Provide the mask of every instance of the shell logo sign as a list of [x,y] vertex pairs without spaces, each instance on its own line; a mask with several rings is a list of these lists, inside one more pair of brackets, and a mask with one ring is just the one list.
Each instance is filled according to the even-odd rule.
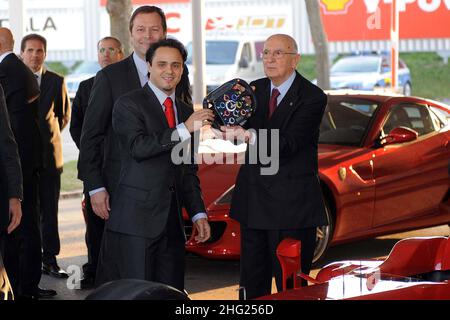
[[352,5],[353,1],[354,0],[320,0],[320,4],[323,9],[323,13],[326,15],[333,14],[346,14],[348,10],[348,8]]

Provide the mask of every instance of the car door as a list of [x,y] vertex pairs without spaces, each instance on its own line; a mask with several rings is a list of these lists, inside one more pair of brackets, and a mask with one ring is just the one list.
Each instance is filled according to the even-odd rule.
[[440,169],[447,160],[442,139],[432,120],[428,106],[414,103],[400,103],[392,106],[386,121],[383,126],[384,135],[397,127],[406,127],[417,131],[418,135],[417,140],[405,143],[389,145],[380,148],[375,151],[374,165],[375,187],[375,208],[373,222],[373,228],[396,222],[430,214],[437,212],[437,205],[444,195],[448,187],[444,184],[442,174]]

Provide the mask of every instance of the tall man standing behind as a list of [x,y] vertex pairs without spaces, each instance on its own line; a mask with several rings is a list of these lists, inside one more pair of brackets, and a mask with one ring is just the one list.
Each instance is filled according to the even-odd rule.
[[68,277],[67,273],[58,266],[56,258],[60,251],[60,242],[58,228],[58,207],[61,183],[61,174],[63,170],[63,161],[61,132],[69,122],[71,109],[64,78],[55,73],[50,71],[43,67],[46,56],[47,42],[45,38],[37,34],[29,34],[22,39],[21,46],[21,56],[24,62],[32,71],[36,77],[41,91],[39,102],[39,127],[42,139],[43,155],[43,165],[39,173],[39,202],[43,253],[42,258],[42,272],[58,278],[64,278]]
[[[262,175],[263,164],[243,164],[239,172],[232,200],[230,216],[240,222],[241,232],[240,286],[245,288],[247,300],[271,293],[272,278],[274,274],[278,290],[282,289],[281,268],[276,256],[276,248],[281,241],[288,237],[300,240],[302,245],[301,256],[301,268],[304,273],[309,273],[312,263],[316,239],[316,227],[327,224],[324,205],[318,177],[318,141],[320,124],[328,98],[323,91],[295,71],[300,58],[295,40],[291,36],[278,34],[270,37],[266,40],[262,54],[265,73],[268,77],[253,82],[259,108],[245,127],[257,132],[244,131],[241,127],[223,128],[230,137],[239,136],[259,145],[259,135],[265,131],[270,135],[277,130],[279,134],[279,171],[273,175]],[[274,150],[274,146],[267,145],[264,150]],[[269,137],[260,141],[272,141]]]
[[[118,140],[112,129],[112,111],[115,101],[124,94],[132,90],[141,88],[148,82],[148,73],[145,55],[150,45],[166,38],[167,28],[165,16],[160,8],[153,6],[143,6],[136,9],[131,17],[129,28],[134,51],[128,58],[107,67],[99,71],[96,76],[89,101],[89,106],[86,113],[82,131],[80,147],[80,154],[78,166],[80,179],[84,182],[85,190],[89,192],[93,209],[96,214],[105,220],[109,217],[110,201],[118,181],[121,163]],[[178,92],[178,86],[176,96],[180,97],[185,92]]]
[[[95,277],[103,232],[104,226],[104,220],[95,214],[92,208],[90,198],[88,193],[85,189],[85,200],[86,242],[88,257],[88,262],[83,267],[83,278],[80,282],[81,289],[91,288],[95,282]],[[88,102],[95,77],[93,77],[81,82],[78,89],[72,105],[72,113],[70,127],[70,132],[72,137],[78,148],[80,148],[80,141],[84,118],[88,106]],[[104,37],[97,43],[98,61],[99,65],[104,68],[123,59],[123,51],[121,42],[116,37]]]

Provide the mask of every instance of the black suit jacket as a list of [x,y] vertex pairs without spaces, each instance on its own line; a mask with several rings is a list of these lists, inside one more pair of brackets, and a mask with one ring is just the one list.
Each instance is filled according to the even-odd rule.
[[[151,88],[147,84],[144,88],[133,91],[123,96],[116,102],[113,113],[113,127],[120,141],[122,164],[118,186],[109,220],[105,223],[108,229],[117,232],[148,238],[155,238],[162,233],[166,225],[171,203],[172,193],[175,192],[179,214],[181,219],[181,207],[185,206],[190,216],[206,211],[202,200],[199,180],[197,176],[197,166],[193,164],[185,164],[175,165],[171,159],[172,149],[181,141],[175,128],[169,128],[162,108]],[[193,112],[189,106],[177,98],[176,103],[179,123],[184,122]]]
[[88,79],[81,82],[80,83],[74,99],[72,103],[72,109],[70,125],[70,132],[73,140],[78,148],[80,150],[80,143],[81,135],[84,119],[86,112],[91,91],[94,83],[95,77],[92,77]]
[[2,86],[0,84],[0,234],[5,230],[9,222],[9,198],[18,198],[23,199],[22,173],[20,163],[17,145],[14,138],[11,128]]
[[48,171],[57,173],[62,172],[63,166],[62,142],[61,133],[69,121],[71,112],[70,104],[64,79],[63,77],[53,72],[43,69],[40,88],[41,92],[39,99],[39,125],[41,134],[43,150],[43,167]]
[[[257,144],[260,140],[260,134],[259,129],[266,129],[269,135],[267,141],[270,142],[270,135],[274,129],[279,131],[279,171],[274,175],[262,175],[260,169],[264,167],[258,158],[258,164],[249,164],[249,149],[248,147],[246,164],[241,166],[233,194],[230,216],[249,228],[268,230],[279,229],[295,229],[327,225],[321,190],[318,178],[318,147],[319,127],[327,101],[327,97],[322,90],[297,73],[293,84],[269,120],[268,115],[268,104],[270,97],[270,80],[266,78],[255,81],[251,85],[256,87],[255,93],[257,98],[258,107],[253,117],[249,121],[246,127],[257,130]],[[266,149],[271,150],[269,144]]]
[[113,193],[119,177],[120,167],[120,156],[118,140],[113,131],[111,123],[113,106],[117,99],[122,95],[135,89],[141,88],[138,72],[134,63],[132,55],[127,58],[104,68],[98,72],[95,78],[84,119],[80,143],[80,152],[78,165],[79,177],[84,183],[86,192],[105,186],[109,193]]
[[[38,124],[38,99],[33,100],[40,92],[38,84],[34,75],[28,67],[14,54],[8,54],[0,64],[0,83],[3,87],[12,130],[18,146],[19,153],[23,175],[30,176],[36,169],[42,165],[42,149],[39,129]],[[29,103],[30,99],[34,101]]]

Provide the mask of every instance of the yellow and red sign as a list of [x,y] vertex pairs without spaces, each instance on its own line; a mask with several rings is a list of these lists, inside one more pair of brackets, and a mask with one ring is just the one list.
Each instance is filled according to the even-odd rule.
[[[390,39],[391,9],[392,0],[320,0],[322,17],[329,41],[383,40]],[[450,38],[450,0],[397,0],[400,11],[400,39],[441,38]]]

